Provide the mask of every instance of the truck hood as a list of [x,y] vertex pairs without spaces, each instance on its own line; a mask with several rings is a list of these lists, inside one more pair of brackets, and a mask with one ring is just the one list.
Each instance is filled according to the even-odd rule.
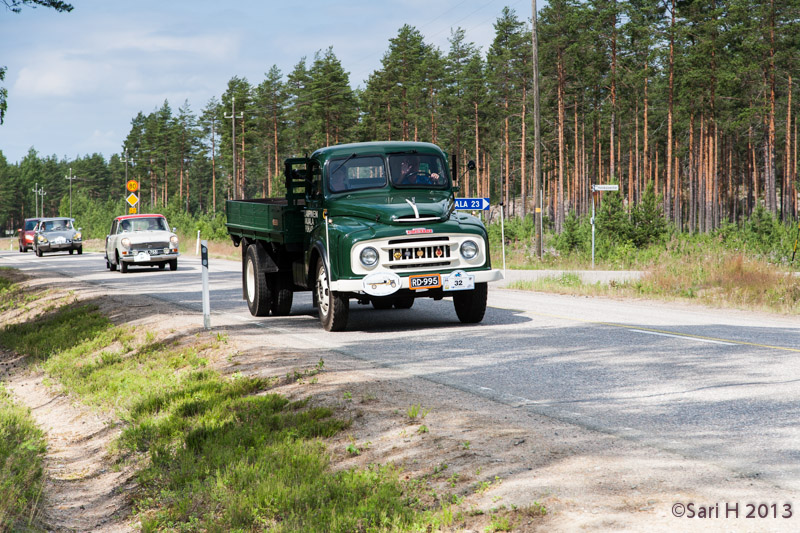
[[364,219],[385,224],[394,224],[398,225],[441,222],[450,218],[454,208],[453,195],[448,191],[422,191],[394,192],[388,195],[382,190],[382,194],[366,195],[351,195],[331,201],[330,216],[345,216]]

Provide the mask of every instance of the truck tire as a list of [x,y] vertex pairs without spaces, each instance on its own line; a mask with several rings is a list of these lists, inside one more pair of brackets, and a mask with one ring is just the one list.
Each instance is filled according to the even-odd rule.
[[293,301],[293,282],[291,272],[280,272],[268,275],[272,282],[271,293],[272,291],[272,298],[271,311],[273,316],[287,316],[290,314]]
[[247,247],[244,276],[245,288],[245,293],[251,315],[256,316],[266,316],[269,314],[271,302],[271,296],[265,273],[260,268],[255,245]]
[[465,291],[456,292],[453,296],[453,300],[456,313],[459,319],[463,323],[479,323],[483,318],[485,313],[487,302],[487,283],[476,283],[474,289]]
[[317,263],[315,290],[317,296],[320,322],[326,331],[343,331],[346,327],[349,315],[349,299],[345,297],[340,293],[329,290],[328,274],[322,259],[320,258]]

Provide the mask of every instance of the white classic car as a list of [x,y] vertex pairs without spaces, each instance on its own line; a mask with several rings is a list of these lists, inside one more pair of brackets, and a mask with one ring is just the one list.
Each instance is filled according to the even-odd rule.
[[178,239],[174,232],[170,230],[165,217],[159,214],[137,214],[121,216],[114,219],[109,234],[106,238],[105,249],[106,266],[113,272],[119,267],[121,273],[127,273],[129,266],[145,266],[165,268],[168,263],[170,270],[177,270],[179,252],[178,247]]

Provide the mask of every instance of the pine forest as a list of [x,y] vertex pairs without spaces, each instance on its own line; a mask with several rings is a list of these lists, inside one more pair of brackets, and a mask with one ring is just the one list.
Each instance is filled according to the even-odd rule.
[[[429,45],[415,26],[401,26],[382,55],[381,66],[356,88],[332,47],[299,59],[290,73],[272,66],[258,83],[234,75],[222,94],[206,102],[169,102],[135,116],[120,152],[107,158],[95,153],[71,160],[38,154],[33,147],[20,163],[9,163],[0,153],[0,218],[7,229],[18,228],[22,219],[34,215],[36,186],[48,193],[40,198],[46,214],[64,213],[70,184],[74,202],[124,199],[126,176],[140,180],[142,210],[157,210],[166,206],[198,216],[223,212],[226,198],[279,196],[283,193],[282,162],[285,157],[304,155],[326,145],[369,140],[413,140],[434,142],[457,157],[460,195],[505,203],[508,218],[525,218],[541,203],[547,226],[559,234],[570,217],[587,217],[592,207],[591,184],[619,184],[622,206],[630,212],[653,190],[661,214],[676,231],[709,233],[726,223],[741,224],[760,208],[788,225],[797,218],[798,98],[793,95],[800,80],[793,78],[800,56],[800,0],[551,0],[539,12],[537,21],[541,123],[541,183],[537,183],[535,164],[532,21],[505,7],[494,22],[494,39],[486,51],[475,46],[463,29],[452,29],[447,51]],[[475,160],[477,169],[467,173],[466,161]],[[74,183],[63,178],[69,173],[81,176]]]

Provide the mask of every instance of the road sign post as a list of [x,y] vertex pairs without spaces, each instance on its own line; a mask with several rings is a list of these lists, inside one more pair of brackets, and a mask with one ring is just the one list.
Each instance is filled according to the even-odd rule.
[[598,184],[592,184],[591,189],[593,198],[592,209],[592,215],[590,221],[592,228],[592,269],[595,269],[595,206],[599,197],[601,192],[606,191],[619,191],[619,185],[613,184],[602,185]]

